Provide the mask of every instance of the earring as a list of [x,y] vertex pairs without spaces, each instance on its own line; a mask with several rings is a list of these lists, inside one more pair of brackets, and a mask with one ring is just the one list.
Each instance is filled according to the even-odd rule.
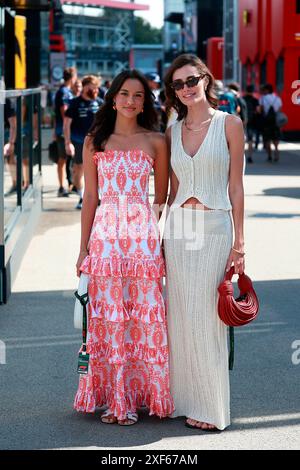
[[114,100],[113,103],[113,109],[116,110],[116,104]]

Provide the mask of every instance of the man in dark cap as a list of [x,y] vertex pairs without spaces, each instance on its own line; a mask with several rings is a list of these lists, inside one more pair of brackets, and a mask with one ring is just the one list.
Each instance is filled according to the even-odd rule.
[[160,90],[161,80],[159,75],[155,72],[149,72],[145,74],[145,76],[148,82],[150,88],[155,98],[154,106],[159,116],[160,128],[161,132],[165,131],[167,119],[163,104],[164,100],[164,95],[163,91]]

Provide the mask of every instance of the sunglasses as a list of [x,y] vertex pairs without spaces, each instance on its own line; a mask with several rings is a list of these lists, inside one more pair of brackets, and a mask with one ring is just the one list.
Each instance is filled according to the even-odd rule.
[[185,84],[186,84],[188,88],[190,88],[194,87],[199,83],[200,79],[204,78],[206,74],[202,74],[198,76],[189,77],[185,82],[182,80],[176,80],[171,83],[170,86],[173,90],[178,91],[183,89]]

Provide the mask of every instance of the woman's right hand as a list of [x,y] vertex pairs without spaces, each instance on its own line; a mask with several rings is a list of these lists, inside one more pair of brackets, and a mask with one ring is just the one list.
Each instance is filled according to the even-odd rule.
[[88,254],[89,254],[87,250],[81,250],[79,254],[78,259],[76,265],[77,276],[80,277],[80,267],[83,261]]

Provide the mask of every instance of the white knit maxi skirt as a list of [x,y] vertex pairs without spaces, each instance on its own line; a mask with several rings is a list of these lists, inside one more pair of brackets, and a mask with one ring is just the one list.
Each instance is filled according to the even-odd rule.
[[228,258],[232,245],[232,222],[230,211],[218,210],[203,210],[178,207],[170,212],[166,222],[164,234],[164,241],[167,272],[166,281],[168,330],[170,354],[170,377],[171,391],[176,409],[172,417],[183,416],[214,425],[221,430],[230,425],[230,402],[227,333],[227,328],[220,320],[217,312],[218,286],[223,279]]

